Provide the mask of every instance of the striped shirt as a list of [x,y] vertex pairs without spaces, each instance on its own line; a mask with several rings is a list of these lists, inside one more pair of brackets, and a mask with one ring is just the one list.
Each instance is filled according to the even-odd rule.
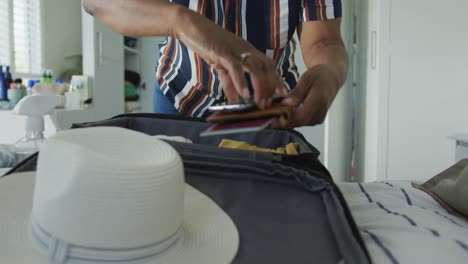
[[[341,0],[172,0],[172,2],[183,5],[205,16],[221,27],[232,32],[246,40],[275,61],[279,73],[286,88],[290,90],[294,88],[299,77],[296,65],[294,60],[295,44],[292,37],[298,25],[302,22],[332,19],[341,17]],[[175,38],[168,37],[160,46],[160,56],[156,70],[156,77],[161,90],[179,112],[187,116],[205,117],[209,114],[207,110],[208,106],[222,102],[224,98],[222,91],[222,85],[216,71],[200,57]]]

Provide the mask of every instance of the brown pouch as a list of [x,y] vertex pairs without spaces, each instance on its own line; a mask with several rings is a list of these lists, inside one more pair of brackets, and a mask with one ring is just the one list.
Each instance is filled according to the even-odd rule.
[[291,116],[292,118],[293,108],[289,106],[278,103],[272,105],[266,109],[255,109],[250,111],[242,112],[217,112],[208,117],[207,121],[211,123],[231,123],[241,121],[269,118],[270,117],[275,119],[269,128],[284,128],[288,126]]

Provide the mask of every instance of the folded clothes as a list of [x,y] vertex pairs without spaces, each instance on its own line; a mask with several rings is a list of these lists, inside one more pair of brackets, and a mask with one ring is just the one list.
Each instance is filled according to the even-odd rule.
[[39,83],[35,85],[34,85],[32,89],[32,94],[49,95],[55,95],[55,94],[59,95],[63,95],[67,92],[68,88],[69,85],[64,83]]
[[139,73],[133,71],[127,70],[125,70],[124,74],[124,78],[126,82],[128,82],[137,87],[138,86],[140,86],[141,81],[141,77]]
[[134,85],[128,82],[127,81],[124,85],[125,94],[125,98],[131,97],[138,96],[137,89]]
[[225,148],[238,149],[248,150],[255,151],[264,152],[268,152],[280,154],[295,155],[299,155],[300,153],[299,148],[299,144],[297,143],[290,143],[284,147],[281,147],[276,149],[262,148],[252,145],[249,144],[245,142],[236,141],[227,139],[223,139],[219,145],[219,147]]

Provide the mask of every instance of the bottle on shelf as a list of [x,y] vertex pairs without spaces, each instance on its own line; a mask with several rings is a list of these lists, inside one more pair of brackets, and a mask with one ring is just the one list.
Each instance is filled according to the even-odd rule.
[[10,104],[11,107],[13,107],[21,100],[24,95],[23,93],[23,89],[21,89],[21,83],[12,83],[10,84],[10,88],[8,91],[8,97]]
[[5,78],[6,86],[9,87],[10,87],[11,83],[14,83],[11,72],[10,73],[10,68],[11,67],[7,66],[5,68]]
[[81,95],[76,84],[72,82],[70,85],[68,92],[65,93],[66,101],[65,108],[68,109],[72,110],[76,110],[81,108]]
[[47,72],[47,82],[49,83],[53,83],[53,71],[49,69]]
[[33,95],[32,94],[32,90],[33,86],[37,83],[36,82],[35,80],[30,80],[28,81],[27,90],[27,96]]
[[6,101],[7,99],[8,86],[6,86],[5,76],[3,70],[3,66],[0,66],[0,101]]
[[42,76],[40,80],[41,83],[45,83],[48,82],[47,70],[45,68],[42,73]]

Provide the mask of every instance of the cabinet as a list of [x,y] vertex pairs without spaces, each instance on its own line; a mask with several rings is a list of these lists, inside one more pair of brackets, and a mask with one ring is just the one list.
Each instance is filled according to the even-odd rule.
[[[123,37],[117,34],[85,12],[86,19],[91,24],[91,30],[83,29],[85,35],[92,35],[88,44],[93,45],[90,50],[95,52],[84,52],[83,60],[84,70],[84,74],[93,77],[93,106],[95,110],[96,119],[104,119],[124,112],[124,97],[122,92],[124,84],[123,75],[115,74],[124,71],[123,41]],[[85,42],[85,37],[82,38]]]
[[124,79],[123,75],[124,69],[124,56],[123,37],[115,33],[98,21],[84,11],[82,11],[83,53],[83,74],[92,78],[92,94],[93,102],[91,108],[83,110],[83,112],[88,112],[89,119],[96,120],[100,120],[108,118],[124,112],[124,95],[123,91],[124,83]]

